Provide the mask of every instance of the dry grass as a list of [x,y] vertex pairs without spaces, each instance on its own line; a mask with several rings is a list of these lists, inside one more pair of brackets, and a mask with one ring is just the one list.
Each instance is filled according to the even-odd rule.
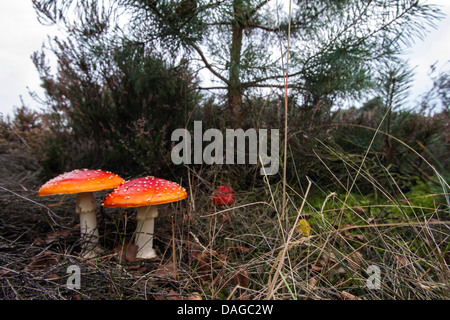
[[[210,200],[212,189],[220,180],[220,170],[189,171],[189,181],[182,184],[189,188],[189,199],[175,204],[162,206],[155,224],[155,246],[160,258],[148,261],[129,261],[120,257],[117,247],[132,238],[135,222],[135,209],[100,209],[98,217],[104,255],[94,260],[84,260],[79,255],[80,246],[78,221],[73,211],[75,199],[71,196],[38,198],[36,192],[40,185],[38,168],[29,157],[18,154],[2,154],[0,160],[2,164],[0,194],[0,295],[2,299],[193,299],[449,299],[449,208],[433,194],[427,196],[436,199],[434,208],[417,205],[400,190],[394,193],[374,182],[379,194],[377,202],[357,194],[358,182],[342,196],[323,190],[310,179],[298,182],[303,186],[286,186],[286,228],[281,219],[283,184],[268,182],[245,192],[236,189],[237,203],[232,207],[221,210],[212,206]],[[81,289],[71,289],[66,285],[70,274],[66,272],[70,265],[79,265],[81,272]],[[307,237],[295,231],[295,226],[301,217],[310,223],[313,232]],[[380,272],[380,287],[374,290],[366,287],[374,265]],[[354,163],[353,172],[349,172],[349,181],[357,174],[370,180],[369,175]],[[106,192],[95,194],[99,203]],[[317,159],[323,163],[326,171],[326,159]]]

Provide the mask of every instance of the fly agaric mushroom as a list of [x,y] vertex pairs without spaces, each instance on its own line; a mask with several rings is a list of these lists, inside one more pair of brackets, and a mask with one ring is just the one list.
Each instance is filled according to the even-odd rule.
[[154,229],[154,220],[158,215],[156,205],[178,201],[187,198],[187,191],[179,185],[173,182],[151,176],[136,178],[121,185],[105,197],[103,204],[106,207],[138,207],[137,212],[137,219],[138,221],[136,229],[135,242],[138,248],[136,258],[141,259],[150,259],[156,257],[156,253],[153,247]]
[[79,214],[80,220],[81,239],[83,240],[82,255],[85,258],[93,258],[102,251],[98,245],[99,234],[97,227],[96,211],[97,207],[92,192],[108,189],[113,189],[120,185],[125,180],[113,173],[100,170],[94,170],[82,169],[64,173],[46,182],[38,191],[38,196],[47,196],[57,194],[77,194],[76,203],[76,213]]
[[232,205],[235,201],[235,197],[233,192],[232,189],[226,186],[219,186],[214,191],[211,199],[214,206],[228,206]]

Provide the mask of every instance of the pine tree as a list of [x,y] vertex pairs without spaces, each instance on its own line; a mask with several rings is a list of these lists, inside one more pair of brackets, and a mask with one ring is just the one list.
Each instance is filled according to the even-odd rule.
[[207,69],[213,78],[213,85],[200,87],[209,90],[224,89],[227,93],[228,116],[239,123],[244,120],[243,99],[247,91],[259,88],[284,88],[286,76],[290,88],[302,93],[304,106],[330,106],[335,98],[352,96],[356,97],[373,85],[380,64],[392,60],[404,45],[425,34],[426,27],[431,25],[440,15],[438,8],[415,0],[297,0],[281,2],[266,0],[121,0],[114,2],[109,9],[105,9],[106,4],[100,0],[32,0],[37,9],[46,20],[55,22],[64,18],[71,9],[81,7],[79,20],[83,24],[78,24],[80,33],[85,35],[102,31],[109,18],[116,17],[117,26],[121,26],[120,35],[137,44],[142,44],[159,50],[166,56],[182,56],[201,69]]

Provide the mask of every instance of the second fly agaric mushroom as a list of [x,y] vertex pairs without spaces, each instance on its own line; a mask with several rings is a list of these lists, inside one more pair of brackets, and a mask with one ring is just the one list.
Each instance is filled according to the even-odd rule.
[[135,243],[139,249],[135,258],[142,259],[150,259],[157,256],[153,247],[154,229],[154,220],[158,215],[156,205],[178,201],[187,198],[187,194],[186,190],[176,183],[168,181],[164,179],[147,176],[149,177],[136,178],[121,185],[105,197],[103,204],[106,207],[138,207],[137,216],[138,220],[135,237]]
[[235,201],[235,197],[233,192],[232,189],[226,186],[219,186],[214,191],[211,199],[214,206],[228,206],[232,205]]
[[120,185],[125,180],[113,173],[100,170],[93,170],[83,169],[81,170],[75,170],[60,175],[46,182],[38,191],[38,196],[47,196],[57,194],[77,194],[76,205],[76,213],[79,214],[81,237],[83,241],[82,248],[82,256],[89,259],[95,257],[101,250],[98,246],[99,233],[97,227],[96,211],[97,207],[92,192],[108,189],[113,189]]

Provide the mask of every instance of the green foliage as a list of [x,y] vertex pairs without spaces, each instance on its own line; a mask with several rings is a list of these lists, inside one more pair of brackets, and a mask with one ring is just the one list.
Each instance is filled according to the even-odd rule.
[[[429,117],[416,112],[405,110],[401,110],[391,113],[390,134],[382,129],[377,132],[376,129],[385,114],[378,98],[370,101],[362,109],[352,109],[340,112],[336,119],[340,126],[339,130],[335,131],[335,140],[338,146],[338,150],[345,150],[346,154],[363,155],[372,141],[371,147],[367,156],[365,169],[370,171],[377,181],[386,181],[390,179],[385,173],[383,168],[387,169],[390,173],[398,177],[398,181],[402,187],[408,188],[415,180],[416,175],[427,182],[435,173],[429,165],[431,162],[442,174],[447,170],[448,144],[446,140],[446,121],[440,113]],[[387,136],[390,138],[390,148],[386,146]]]
[[384,186],[394,177],[401,190],[407,189],[414,185],[417,177],[424,181],[432,181],[430,177],[436,174],[431,164],[442,174],[448,173],[448,138],[446,132],[448,117],[447,112],[433,113],[428,112],[428,108],[424,106],[420,109],[406,108],[404,102],[409,92],[412,72],[405,62],[396,64],[386,63],[380,74],[376,91],[378,95],[365,103],[360,109],[352,108],[346,110],[338,111],[334,121],[341,126],[334,136],[337,145],[335,148],[349,155],[363,155],[367,152],[364,169],[372,175],[376,181],[381,181]]
[[[204,20],[207,14],[207,7],[206,2],[199,5],[196,0],[170,1],[122,0],[118,3],[124,7],[129,9],[132,15],[130,28],[134,31],[132,36],[138,39],[143,38],[153,41],[166,48],[173,53],[178,53],[181,47],[201,41],[205,35],[206,27]],[[146,23],[135,18],[146,14]]]
[[[209,71],[214,82],[213,89],[225,89],[228,94],[227,112],[230,121],[242,125],[247,119],[244,97],[255,93],[260,88],[282,88],[289,54],[289,86],[313,109],[319,103],[325,114],[337,98],[359,98],[374,86],[379,70],[387,62],[393,62],[401,46],[423,36],[427,29],[442,16],[437,7],[413,0],[401,1],[388,0],[372,1],[294,1],[291,14],[286,6],[267,1],[247,0],[220,1],[192,0],[163,1],[131,0],[121,0],[102,7],[98,0],[33,0],[34,5],[43,19],[52,23],[66,22],[71,10],[76,12],[75,22],[70,21],[68,29],[76,37],[88,40],[109,34],[110,39],[125,38],[135,44],[143,44],[168,56],[174,57],[183,55],[194,66]],[[128,14],[125,24],[119,17],[124,13]],[[74,10],[77,6],[84,10]],[[120,40],[115,46],[121,46]]]
[[128,175],[147,173],[156,174],[164,167],[170,166],[170,136],[173,130],[185,126],[186,118],[195,103],[195,95],[192,90],[194,80],[186,64],[170,65],[141,47],[123,45],[121,49],[111,52],[105,51],[95,59],[87,59],[91,55],[97,55],[97,51],[86,51],[72,43],[57,41],[58,46],[52,50],[58,56],[59,70],[56,76],[46,72],[47,68],[41,63],[43,59],[36,53],[34,61],[41,75],[44,87],[47,92],[47,104],[53,106],[49,116],[60,118],[61,135],[70,135],[71,145],[61,144],[61,148],[64,152],[64,158],[55,171],[65,170],[74,166],[101,167],[122,172]]

